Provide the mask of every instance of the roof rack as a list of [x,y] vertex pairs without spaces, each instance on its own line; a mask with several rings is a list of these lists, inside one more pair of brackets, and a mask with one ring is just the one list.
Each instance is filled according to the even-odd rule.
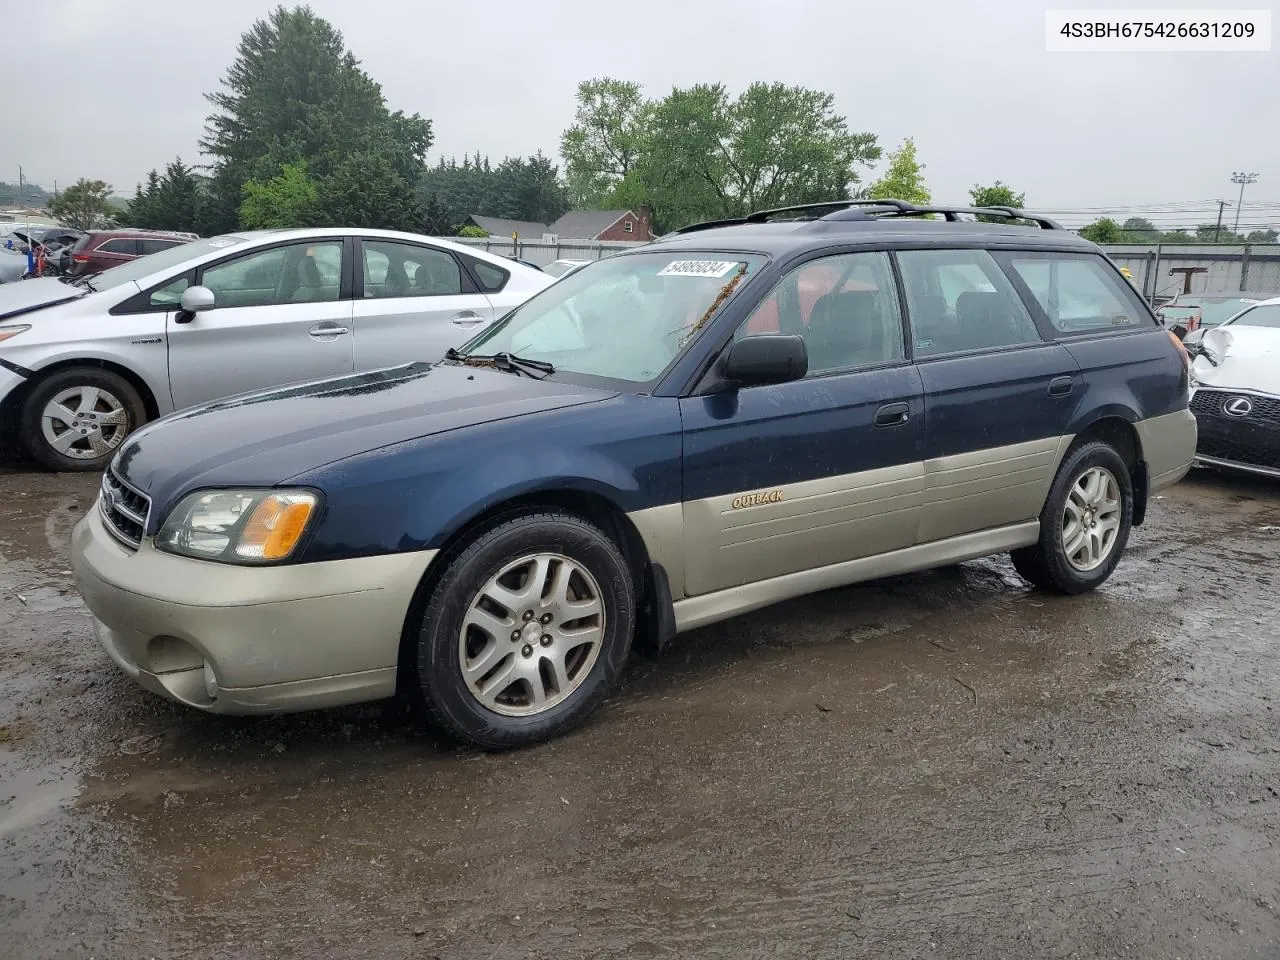
[[[974,207],[956,207],[936,205],[917,205],[891,198],[831,201],[790,206],[757,211],[740,218],[732,218],[693,224],[676,230],[665,236],[673,236],[726,226],[764,223],[774,220],[864,221],[885,218],[912,217],[928,214],[942,215],[947,222],[960,221],[961,215],[995,217],[1012,220],[1026,220],[1046,230],[1060,230],[1065,229],[1054,220],[1018,209],[1002,206]],[[786,213],[800,216],[785,217]]]

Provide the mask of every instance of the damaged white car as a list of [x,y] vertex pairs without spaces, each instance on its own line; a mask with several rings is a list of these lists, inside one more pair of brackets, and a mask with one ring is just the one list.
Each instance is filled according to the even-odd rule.
[[1196,463],[1280,478],[1280,297],[1258,303],[1215,329],[1208,330],[1197,344],[1187,344],[1194,355],[1190,383],[1192,393],[1190,404],[1199,426]]

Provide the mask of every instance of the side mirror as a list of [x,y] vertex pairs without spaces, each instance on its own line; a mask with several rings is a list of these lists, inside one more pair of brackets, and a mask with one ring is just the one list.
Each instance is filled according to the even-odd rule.
[[740,386],[752,386],[782,383],[801,379],[806,375],[808,366],[806,345],[803,337],[796,335],[760,335],[746,337],[732,344],[722,366],[722,375],[724,379]]
[[214,292],[203,286],[192,286],[185,289],[180,296],[180,312],[174,321],[182,323],[190,322],[197,313],[213,309],[216,305]]

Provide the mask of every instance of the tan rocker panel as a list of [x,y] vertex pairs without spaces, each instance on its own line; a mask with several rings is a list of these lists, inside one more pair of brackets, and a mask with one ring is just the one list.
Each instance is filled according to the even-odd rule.
[[[789,484],[760,491],[742,491],[683,504],[686,594],[694,595],[818,566],[830,564],[910,546],[915,542],[918,510],[925,487],[924,466],[919,462]],[[759,502],[734,508],[747,495],[763,494]],[[780,497],[771,496],[773,490],[781,490]]]

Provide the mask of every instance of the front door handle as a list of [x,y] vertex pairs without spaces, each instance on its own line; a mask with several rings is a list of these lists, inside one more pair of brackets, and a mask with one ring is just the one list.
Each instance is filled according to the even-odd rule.
[[901,402],[884,405],[876,411],[873,422],[875,426],[893,426],[908,423],[910,407],[908,403]]
[[467,310],[456,314],[451,318],[451,322],[456,325],[463,326],[473,326],[483,322],[484,318],[473,311]]
[[1073,378],[1069,376],[1063,376],[1053,379],[1050,383],[1048,389],[1048,395],[1052,397],[1061,397],[1068,396],[1072,392],[1074,383]]
[[309,336],[314,339],[324,341],[330,341],[340,336],[345,335],[350,333],[349,328],[332,322],[323,322],[312,326],[309,330]]

